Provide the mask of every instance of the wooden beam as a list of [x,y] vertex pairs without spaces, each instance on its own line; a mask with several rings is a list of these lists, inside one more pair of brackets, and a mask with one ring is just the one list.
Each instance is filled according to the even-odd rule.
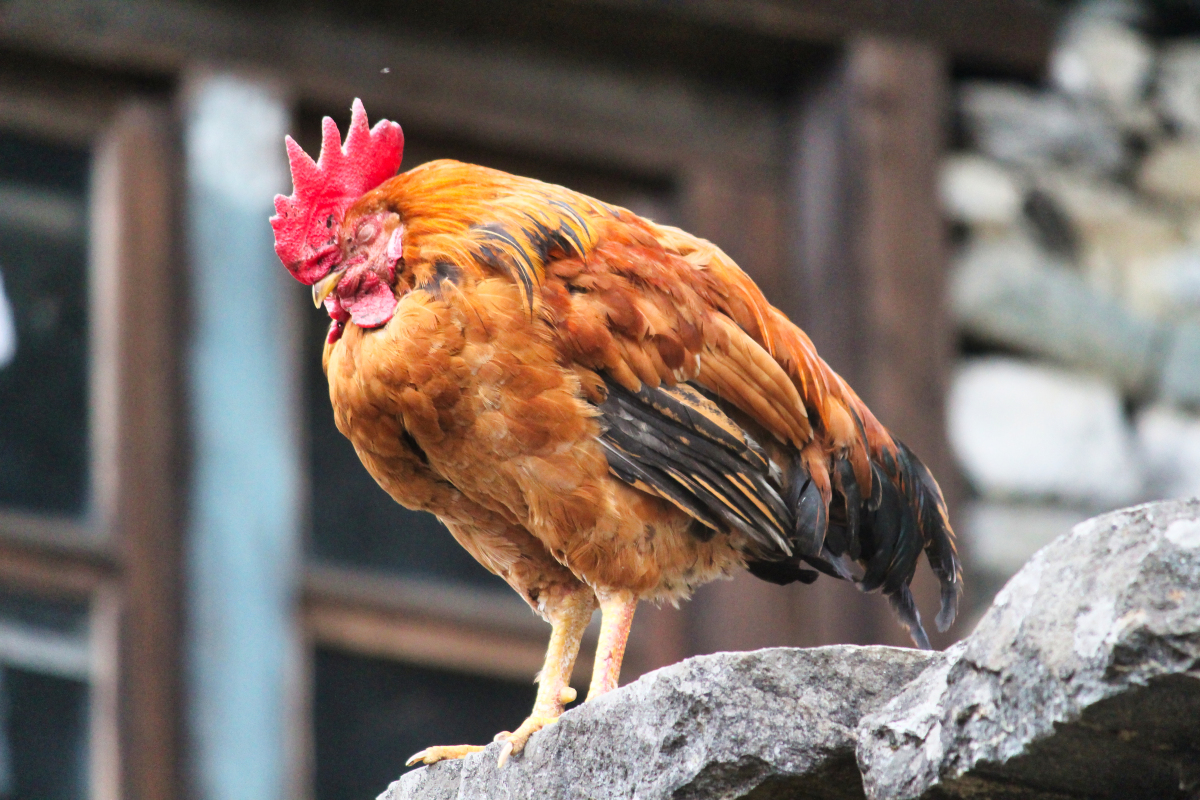
[[[306,571],[302,616],[308,636],[314,643],[377,657],[520,680],[530,680],[542,666],[550,627],[515,597],[454,588],[437,583],[367,575],[355,570],[314,565]],[[586,686],[594,655],[595,630],[590,629],[576,664],[574,683]]]
[[48,549],[44,546],[0,540],[0,582],[18,590],[54,597],[85,600],[107,582],[115,579],[117,569],[111,561],[94,553],[75,551],[65,548]]
[[22,542],[32,545],[39,545],[49,550],[76,551],[88,553],[101,557],[109,555],[111,550],[93,526],[74,517],[48,515],[0,509],[0,537],[16,542]]
[[96,147],[93,237],[95,302],[93,332],[97,379],[94,383],[97,516],[109,540],[115,544],[122,570],[119,669],[124,796],[141,800],[165,800],[180,796],[180,544],[177,488],[181,483],[178,449],[180,419],[177,360],[178,273],[171,236],[174,225],[172,134],[168,109],[130,100],[117,113]]
[[1062,13],[1052,5],[1036,0],[887,0],[697,0],[667,5],[651,0],[573,0],[577,5],[681,17],[726,29],[748,31],[765,37],[834,45],[862,35],[896,36],[919,39],[936,47],[955,60],[1036,75],[1042,71]]
[[500,631],[518,638],[546,640],[549,627],[515,593],[483,591],[451,585],[440,581],[399,577],[380,572],[370,572],[359,569],[325,564],[308,564],[302,584],[305,601],[368,608],[434,622],[449,622]]
[[[695,66],[696,58],[687,52],[687,42],[700,43],[737,71],[741,61],[762,60],[764,51],[782,43],[835,46],[861,34],[918,38],[939,48],[956,61],[1032,76],[1041,72],[1062,13],[1055,5],[1035,0],[703,0],[666,4],[652,0],[543,0],[537,3],[497,2],[483,8],[466,0],[349,10],[330,0],[278,7],[280,12],[179,1],[103,3],[69,0],[49,4],[28,0],[13,0],[7,4],[3,27],[13,33],[58,27],[52,38],[89,56],[120,60],[137,69],[178,69],[180,53],[267,66],[292,47],[298,37],[306,40],[316,61],[325,61],[324,50],[337,50],[348,64],[379,55],[371,40],[381,34],[452,36],[464,44],[517,45],[526,50],[584,52],[590,60],[672,61],[681,67]],[[570,31],[570,48],[563,48],[563,31]],[[293,33],[272,41],[272,34]],[[787,59],[784,49],[773,60]]]
[[499,40],[483,48],[466,39],[406,30],[402,19],[386,24],[353,24],[345,16],[315,6],[282,14],[177,0],[133,0],[103,5],[85,0],[63,0],[50,4],[36,0],[13,0],[5,6],[0,44],[118,69],[178,76],[196,63],[237,63],[286,82],[300,99],[331,109],[347,109],[350,98],[361,96],[371,113],[392,115],[407,124],[449,132],[500,146],[514,146],[578,160],[618,161],[626,168],[661,174],[674,172],[699,152],[722,158],[732,165],[769,163],[776,122],[772,97],[698,82],[676,74],[659,74],[652,81],[635,68],[548,55]]
[[[543,664],[546,643],[498,635],[493,631],[468,628],[448,622],[435,623],[407,618],[401,613],[360,606],[348,606],[311,599],[306,605],[303,619],[315,643],[366,655],[417,664],[524,681],[531,680]],[[578,679],[585,679],[591,664],[586,655],[577,666]]]
[[[795,250],[794,293],[805,297],[803,324],[825,359],[854,387],[881,420],[919,455],[937,476],[953,508],[959,489],[959,477],[945,438],[944,398],[952,356],[952,328],[945,301],[945,232],[936,197],[936,177],[945,124],[949,71],[945,55],[925,44],[870,37],[856,38],[796,100],[791,151]],[[909,644],[880,598],[861,597],[826,582],[817,582],[808,602],[820,607],[821,640]],[[936,606],[934,583],[922,564],[913,585],[927,617]]]
[[[679,203],[685,229],[718,245],[752,278],[772,303],[786,306],[788,302],[783,273],[783,237],[784,212],[781,197],[781,185],[775,169],[745,169],[721,159],[694,160],[681,174]],[[771,153],[777,153],[783,141],[777,131],[768,145]]]

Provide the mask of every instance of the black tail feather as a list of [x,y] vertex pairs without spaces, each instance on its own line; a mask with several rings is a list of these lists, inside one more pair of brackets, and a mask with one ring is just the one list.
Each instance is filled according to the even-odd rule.
[[898,487],[889,480],[878,465],[872,463],[873,482],[880,487],[881,500],[877,508],[865,515],[862,531],[871,535],[862,537],[862,557],[865,561],[865,573],[859,584],[860,588],[866,592],[874,591],[882,586],[888,575],[900,534],[902,515],[902,502]]
[[924,650],[933,649],[921,622],[920,615],[909,588],[905,585],[900,591],[888,595],[889,602],[903,625],[905,626],[917,647]]
[[[835,487],[844,499],[844,507],[845,519],[844,530],[853,532],[859,529],[863,503],[861,492],[851,462],[846,458],[840,458],[835,463],[834,477]],[[842,541],[829,542],[830,550],[839,556],[848,551],[850,542],[855,537],[847,537],[843,534]]]
[[796,554],[803,556],[815,556],[820,553],[826,537],[828,522],[828,508],[815,483],[810,480],[802,491],[795,511],[794,542]]
[[[751,573],[778,584],[810,579],[817,573],[800,568],[802,562],[818,572],[854,582],[864,592],[881,590],[918,647],[927,649],[931,646],[909,587],[923,550],[941,584],[941,608],[936,620],[939,631],[946,630],[955,617],[960,586],[958,561],[942,495],[929,470],[905,445],[898,443],[895,450],[885,449],[870,464],[872,481],[869,495],[864,497],[849,459],[835,458],[831,472],[833,497],[827,506],[812,478],[797,459],[784,499],[793,514],[793,556],[779,562],[758,562],[750,565]],[[861,574],[855,574],[854,563],[861,565]]]
[[941,585],[941,599],[940,610],[935,622],[939,631],[947,630],[956,618],[959,595],[961,590],[960,569],[953,541],[953,534],[949,525],[946,507],[939,488],[928,468],[902,443],[897,444],[909,460],[916,478],[920,499],[919,513],[926,556]]

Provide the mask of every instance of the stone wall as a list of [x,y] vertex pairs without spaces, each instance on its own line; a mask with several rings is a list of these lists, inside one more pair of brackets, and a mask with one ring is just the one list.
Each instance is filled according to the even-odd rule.
[[465,759],[414,770],[392,785],[380,800],[464,800],[480,798],[535,798],[549,800],[784,798],[1200,798],[1200,500],[1151,504],[1088,520],[1037,553],[1001,591],[973,634],[944,653],[881,647],[782,648],[697,657],[649,674],[607,696],[569,711],[556,724],[533,736],[524,754],[497,769],[498,744]]
[[946,214],[955,224],[957,245],[950,286],[953,311],[968,347],[952,384],[948,413],[951,443],[976,495],[957,522],[976,589],[984,600],[1037,548],[1089,515],[1138,501],[1200,495],[1200,154],[1200,38],[1154,37],[1154,9],[1132,1],[1102,0],[1078,4],[1063,29],[1043,88],[969,79],[956,88],[961,147],[945,159],[940,190]]

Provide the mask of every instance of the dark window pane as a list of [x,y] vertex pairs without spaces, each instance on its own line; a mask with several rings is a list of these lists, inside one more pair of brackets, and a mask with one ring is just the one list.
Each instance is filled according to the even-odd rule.
[[[419,577],[433,577],[502,590],[505,585],[478,565],[431,515],[403,510],[369,477],[348,441],[337,431],[332,419],[327,383],[320,367],[321,353],[329,322],[323,311],[312,310],[308,315],[307,350],[304,359],[309,420],[313,527],[309,553],[314,558],[352,566],[366,567]],[[466,144],[431,139],[408,133],[404,169],[438,158],[454,158],[562,184],[671,224],[675,208],[670,186],[664,181],[645,180],[562,162],[493,151]],[[308,114],[303,127],[303,144],[314,156],[320,149],[319,117]],[[344,132],[349,119],[338,119]]]
[[60,600],[52,600],[0,590],[0,629],[6,629],[12,626],[40,631],[82,642],[86,641],[88,621],[87,608],[84,603]]
[[87,683],[15,668],[5,668],[0,671],[0,691],[4,696],[4,739],[0,759],[0,796],[6,800],[83,800],[87,795],[87,716],[88,696]]
[[52,601],[0,592],[0,797],[4,800],[81,800],[87,796],[88,732],[88,641],[86,605]]
[[316,800],[359,800],[377,796],[406,770],[404,762],[412,754],[430,745],[463,744],[486,744],[500,731],[514,729],[530,713],[536,692],[532,683],[507,681],[428,669],[322,649],[316,650],[315,697]]
[[87,221],[86,206],[89,152],[5,132],[0,132],[0,419],[0,506],[40,512],[82,514],[87,501],[88,466],[87,369]]

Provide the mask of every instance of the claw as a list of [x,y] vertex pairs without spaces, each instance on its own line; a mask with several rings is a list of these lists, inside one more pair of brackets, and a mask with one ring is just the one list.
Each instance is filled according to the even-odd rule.
[[498,757],[497,764],[497,768],[503,768],[507,762],[510,756],[513,752],[515,746],[514,742],[510,740],[505,742]]
[[553,724],[557,721],[557,717],[549,717],[531,716],[524,721],[515,732],[503,732],[497,735],[496,741],[504,742],[497,763],[497,767],[503,767],[511,755],[523,752],[525,746],[533,734],[549,725]]
[[436,746],[427,748],[411,756],[406,762],[406,766],[411,766],[419,762],[429,765],[445,760],[459,759],[471,753],[483,751],[484,747],[473,745],[459,745],[457,746]]

